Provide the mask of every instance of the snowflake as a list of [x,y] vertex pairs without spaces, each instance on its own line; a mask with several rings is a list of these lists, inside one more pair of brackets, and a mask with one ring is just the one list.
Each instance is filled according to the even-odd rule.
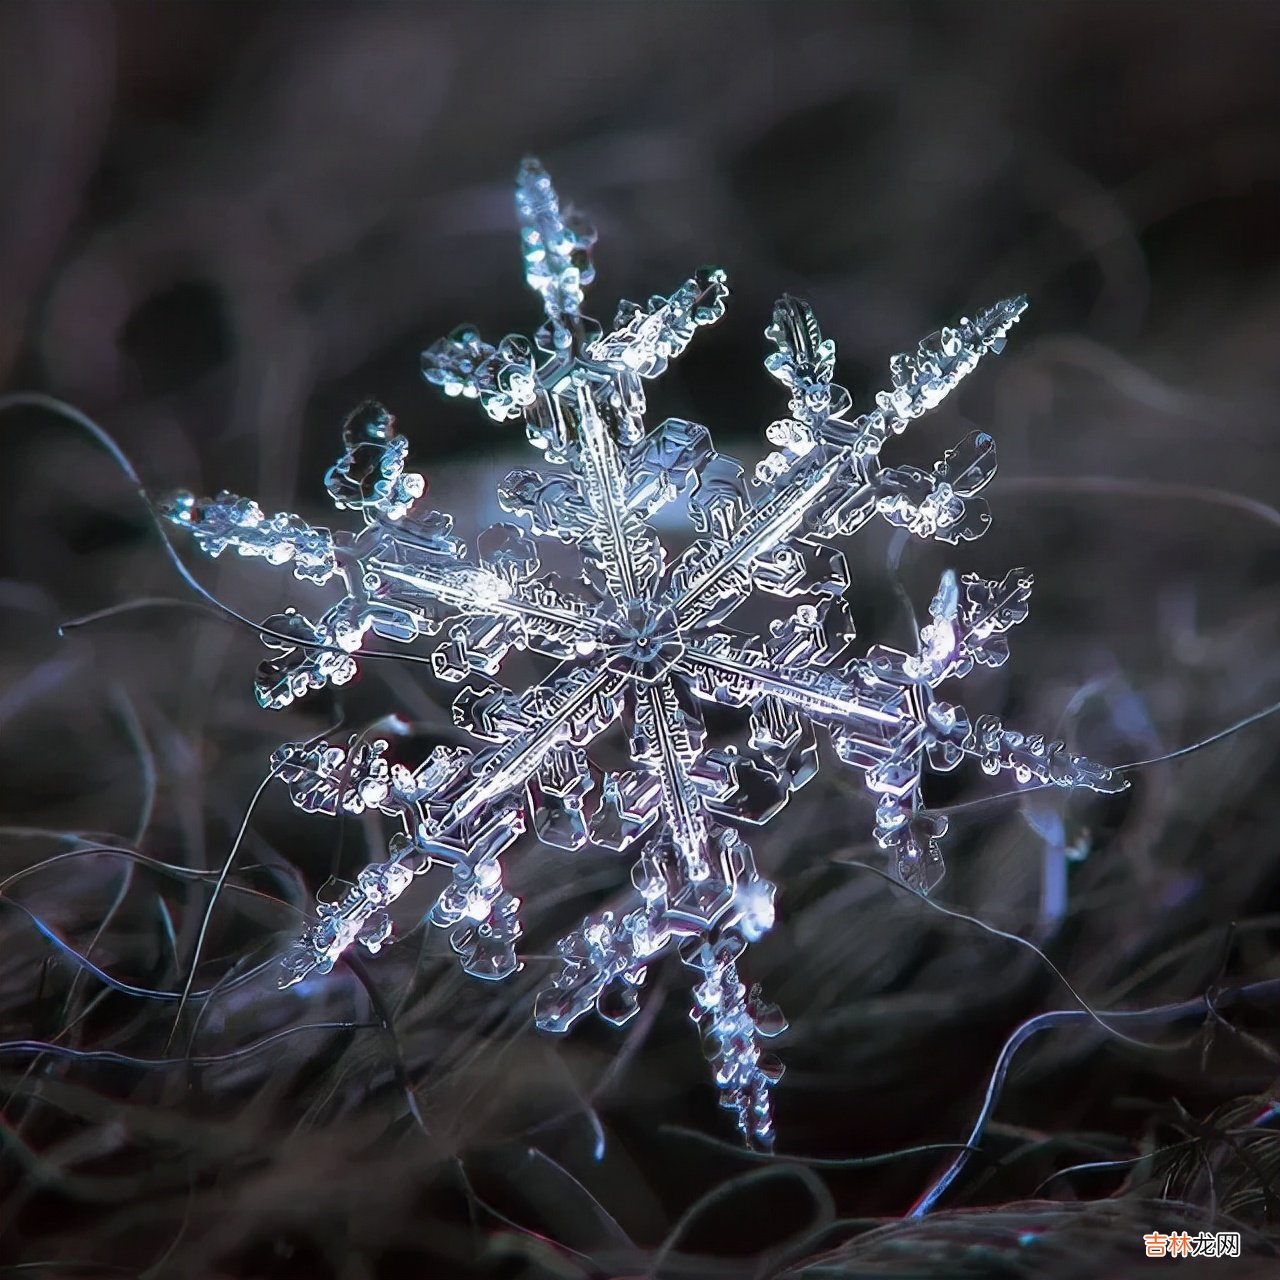
[[[1007,658],[1006,632],[1027,616],[1031,576],[1017,569],[998,582],[944,573],[914,654],[879,645],[850,661],[847,562],[833,546],[879,514],[897,527],[953,544],[982,535],[991,520],[979,492],[996,471],[992,438],[974,431],[929,470],[879,465],[882,444],[940,401],[989,353],[1000,351],[1026,300],[1005,300],[891,360],[892,387],[854,417],[849,392],[833,380],[835,349],[804,302],[783,296],[773,311],[766,368],[790,393],[789,413],[766,430],[774,450],[748,480],[740,463],[715,451],[704,426],[674,417],[647,431],[643,380],[659,376],[700,329],[721,317],[728,292],[723,271],[704,268],[669,296],[622,304],[610,332],[581,313],[595,231],[561,204],[541,164],[525,160],[516,184],[526,281],[542,298],[546,319],[532,339],[510,335],[494,347],[464,325],[423,353],[423,375],[448,395],[475,398],[496,421],[519,419],[548,469],[512,472],[498,489],[501,506],[520,520],[485,529],[472,560],[445,515],[423,508],[424,478],[406,470],[407,443],[381,405],[364,404],[344,424],[345,451],[324,481],[335,506],[360,513],[359,532],[328,531],[224,492],[209,501],[178,493],[163,508],[209,555],[261,556],[314,584],[340,578],[348,593],[315,622],[292,610],[266,620],[256,690],[263,706],[280,709],[311,690],[352,679],[367,634],[402,643],[440,635],[430,661],[438,678],[461,683],[453,714],[480,745],[436,747],[416,769],[388,761],[386,740],[284,745],[272,761],[299,808],[331,815],[377,810],[400,821],[387,855],[328,902],[286,958],[283,984],[329,970],[353,942],[377,952],[392,931],[388,908],[429,867],[447,866],[452,876],[430,911],[471,975],[496,981],[519,969],[520,900],[504,886],[500,856],[527,828],[556,848],[636,849],[631,907],[592,915],[557,945],[562,967],[535,1003],[537,1025],[561,1033],[592,1008],[617,1025],[634,1016],[649,964],[672,945],[694,973],[692,1010],[722,1096],[748,1142],[767,1148],[774,1136],[769,1091],[782,1069],[760,1043],[786,1028],[782,1014],[739,978],[743,949],[773,926],[775,886],[758,873],[741,827],[767,823],[818,770],[817,726],[877,799],[874,835],[905,883],[927,892],[943,873],[937,842],[947,823],[922,807],[922,769],[948,770],[972,756],[988,774],[1010,769],[1018,780],[1115,791],[1125,784],[1108,769],[936,698],[940,683]],[[533,651],[556,664],[534,687],[512,691],[493,679],[512,648]],[[745,745],[708,746],[700,705],[737,708],[748,723]],[[729,616],[760,592],[786,602],[761,637],[730,628]],[[655,533],[654,513],[679,501],[697,537],[670,556]],[[630,741],[627,768],[604,769],[588,750],[619,723]],[[557,557],[574,559],[566,577],[542,568]]]

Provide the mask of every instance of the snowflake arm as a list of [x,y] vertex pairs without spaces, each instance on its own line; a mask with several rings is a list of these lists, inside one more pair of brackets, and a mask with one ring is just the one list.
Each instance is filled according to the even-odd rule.
[[921,343],[915,355],[899,354],[890,362],[894,388],[876,395],[877,409],[850,421],[844,416],[851,402],[848,392],[832,382],[835,342],[822,337],[809,305],[788,297],[779,302],[767,334],[779,349],[765,364],[792,392],[792,417],[772,425],[769,437],[784,447],[762,461],[756,472],[757,493],[721,481],[694,511],[700,532],[717,535],[694,543],[677,562],[671,578],[677,592],[675,607],[682,617],[724,616],[725,603],[740,599],[760,569],[798,561],[806,545],[853,533],[877,511],[918,534],[952,542],[980,536],[989,522],[984,505],[971,499],[995,474],[994,447],[986,433],[973,433],[928,473],[915,468],[880,468],[877,457],[884,440],[942,401],[987,354],[1002,351],[1008,331],[1026,307],[1023,297],[1003,302]]
[[613,1025],[622,1025],[638,1012],[638,992],[645,982],[649,962],[676,940],[682,961],[697,974],[690,1016],[698,1027],[724,1106],[735,1113],[739,1130],[750,1145],[767,1150],[772,1146],[774,1131],[769,1089],[782,1077],[782,1066],[760,1043],[781,1034],[787,1024],[777,1007],[763,1000],[757,985],[749,993],[740,980],[736,963],[748,944],[773,927],[775,886],[757,874],[749,846],[734,831],[718,826],[708,829],[716,870],[701,881],[683,880],[661,840],[648,843],[631,872],[638,902],[628,911],[607,911],[590,917],[557,945],[562,967],[549,987],[538,994],[534,1018],[543,1030],[563,1033],[592,1009]]
[[336,507],[361,512],[365,527],[355,534],[313,527],[290,513],[265,517],[257,503],[226,492],[202,501],[183,491],[160,503],[161,514],[191,532],[198,547],[213,558],[230,549],[280,565],[293,560],[295,576],[320,585],[337,575],[348,592],[315,623],[293,610],[267,619],[262,642],[281,655],[263,662],[255,685],[261,704],[278,710],[312,689],[348,682],[358,671],[354,656],[369,633],[404,644],[447,628],[447,642],[432,655],[432,667],[440,678],[460,681],[470,670],[493,674],[513,644],[563,660],[589,639],[590,596],[566,592],[551,574],[539,576],[538,548],[519,526],[498,524],[480,534],[478,563],[466,559],[466,547],[452,534],[452,518],[418,506],[426,487],[422,476],[404,471],[408,442],[394,431],[394,418],[375,402],[368,402],[351,415],[344,428],[346,451],[326,476],[326,487]]
[[[570,393],[556,398],[557,408],[570,418],[565,424],[566,435],[576,438],[581,471],[579,484],[587,518],[581,528],[601,572],[607,596],[629,608],[633,602],[647,602],[663,567],[662,547],[640,514],[628,502],[626,481],[617,445],[600,410],[599,400],[613,401],[614,380],[608,374],[593,387],[593,371],[583,366],[569,374]],[[628,412],[619,405],[619,413]]]
[[555,326],[570,325],[579,317],[584,288],[595,278],[590,253],[596,238],[595,228],[571,211],[562,211],[558,196],[547,172],[538,160],[530,157],[521,162],[516,185],[516,206],[521,226],[521,236],[526,283],[541,295],[548,320]]
[[661,784],[661,812],[684,877],[691,882],[702,881],[711,873],[707,860],[708,828],[702,802],[696,791],[691,771],[701,751],[703,738],[702,725],[677,700],[675,688],[668,680],[642,686],[636,693],[631,741],[633,758],[654,770]]
[[322,905],[321,915],[287,957],[285,983],[294,983],[316,970],[327,973],[348,946],[357,941],[375,953],[391,931],[386,909],[407,889],[413,877],[438,864],[452,867],[452,881],[441,893],[429,916],[435,925],[455,930],[450,941],[474,976],[501,978],[515,968],[514,943],[519,936],[518,903],[503,887],[499,856],[525,829],[528,806],[524,791],[559,751],[580,749],[611,724],[622,681],[613,672],[573,667],[553,676],[522,696],[486,697],[468,688],[463,705],[472,712],[472,731],[502,744],[482,754],[439,747],[415,776],[402,768],[389,771],[380,756],[388,744],[354,745],[349,752],[323,743],[307,750],[295,744],[277,753],[276,768],[300,808],[332,814],[374,807],[401,820],[403,832],[392,844],[390,861],[368,865],[340,898]]
[[879,797],[875,835],[882,848],[895,854],[896,870],[904,881],[927,892],[942,878],[943,866],[936,842],[946,831],[945,818],[923,813],[920,792],[924,757],[939,771],[950,771],[966,756],[976,759],[987,773],[1011,770],[1020,783],[1037,782],[1102,791],[1122,790],[1124,782],[1109,769],[1067,751],[1065,744],[1005,729],[996,716],[982,716],[972,726],[964,709],[933,700],[933,689],[948,678],[965,676],[977,664],[999,667],[1009,655],[1005,632],[1027,617],[1031,578],[1024,570],[1013,570],[999,583],[966,576],[962,592],[953,572],[947,571],[931,606],[932,621],[921,629],[919,651],[913,655],[876,645],[867,657],[835,672],[814,669],[811,650],[803,663],[779,660],[783,641],[802,630],[814,636],[815,618],[807,618],[803,627],[777,627],[773,645],[735,644],[725,632],[686,649],[677,666],[699,698],[752,709],[753,716],[767,715],[772,702],[828,727],[838,757],[865,774],[868,788]]

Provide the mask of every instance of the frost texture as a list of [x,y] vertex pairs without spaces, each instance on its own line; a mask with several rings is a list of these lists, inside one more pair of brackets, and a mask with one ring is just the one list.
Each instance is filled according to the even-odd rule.
[[[749,1142],[766,1148],[774,1137],[769,1092],[782,1067],[761,1045],[787,1024],[738,971],[745,948],[773,926],[775,887],[759,874],[741,828],[768,822],[817,771],[819,727],[877,799],[874,835],[903,881],[926,892],[941,878],[944,820],[922,808],[922,770],[949,770],[971,756],[989,773],[1108,792],[1124,784],[1105,768],[934,697],[943,682],[1007,659],[1007,631],[1026,617],[1031,576],[1015,569],[997,583],[945,572],[914,653],[881,646],[849,659],[848,565],[834,546],[878,514],[915,534],[954,544],[983,534],[990,520],[981,491],[996,471],[992,438],[974,431],[931,468],[880,466],[881,445],[939,402],[989,353],[999,353],[1026,300],[1002,301],[891,360],[891,386],[861,415],[835,377],[835,349],[804,302],[784,296],[772,312],[766,369],[789,393],[789,413],[766,430],[774,449],[748,478],[740,463],[715,451],[704,426],[675,417],[647,430],[643,387],[724,311],[725,273],[704,268],[669,295],[621,305],[609,332],[580,313],[596,233],[562,207],[543,167],[526,160],[516,184],[526,280],[544,301],[545,321],[531,340],[513,335],[492,346],[463,326],[423,353],[423,375],[449,395],[473,398],[498,422],[519,419],[547,465],[507,476],[499,500],[515,520],[486,529],[471,557],[444,515],[423,506],[424,478],[405,469],[407,444],[382,406],[362,405],[344,425],[345,451],[324,481],[337,508],[360,513],[359,532],[326,531],[227,493],[202,502],[180,493],[164,509],[207,552],[261,556],[316,584],[339,578],[347,593],[314,622],[293,611],[269,619],[256,693],[264,707],[281,708],[313,689],[350,680],[367,634],[403,644],[434,636],[434,674],[460,684],[453,715],[478,740],[476,748],[438,747],[416,768],[388,761],[386,741],[284,745],[272,762],[298,807],[331,815],[375,809],[400,821],[387,856],[326,902],[286,960],[285,983],[328,971],[353,942],[376,953],[392,932],[388,908],[422,872],[439,865],[451,874],[430,912],[471,975],[496,981],[519,968],[520,902],[504,885],[500,855],[529,828],[548,846],[635,851],[632,905],[592,916],[559,943],[560,969],[535,1003],[538,1026],[560,1033],[593,1009],[617,1025],[634,1015],[650,963],[671,948],[693,972],[692,1012],[724,1103]],[[513,691],[495,679],[511,648],[529,649],[555,663],[541,684]],[[741,746],[708,746],[701,706],[739,708],[748,729]],[[672,556],[655,535],[653,513],[681,498],[696,537]],[[751,635],[728,625],[737,608],[763,594],[777,599],[766,635]],[[605,770],[589,754],[594,741],[619,724],[629,740],[629,767]],[[558,540],[573,552],[580,572],[565,579],[541,569]]]

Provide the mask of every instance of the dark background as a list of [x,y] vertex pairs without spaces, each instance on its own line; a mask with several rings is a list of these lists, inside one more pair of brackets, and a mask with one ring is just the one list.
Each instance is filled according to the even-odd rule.
[[[883,527],[850,547],[861,642],[906,640],[900,589],[923,611],[941,568],[1036,571],[1036,595],[1007,667],[950,695],[1115,763],[1150,759],[1199,741],[1279,699],[1275,398],[1280,389],[1280,11],[1273,3],[773,4],[105,4],[0,4],[0,386],[62,396],[108,428],[151,488],[231,489],[318,520],[342,416],[370,393],[393,408],[439,503],[468,532],[493,516],[492,483],[529,451],[470,404],[446,403],[417,377],[420,348],[466,318],[492,340],[538,319],[521,279],[510,182],[520,156],[534,151],[601,231],[588,310],[607,322],[618,298],[669,292],[704,261],[729,270],[731,310],[651,393],[652,422],[674,412],[706,422],[721,446],[753,460],[786,401],[761,367],[771,300],[786,290],[814,304],[860,408],[886,379],[886,358],[964,310],[1025,290],[1033,305],[1002,355],[888,455],[925,466],[976,424],[1000,446],[989,537],[956,549],[913,543],[893,573]],[[511,885],[526,899],[527,967],[501,989],[461,980],[442,936],[412,930],[413,898],[392,952],[280,996],[267,964],[331,869],[351,875],[380,845],[372,827],[301,818],[271,789],[257,808],[207,931],[193,1004],[167,1047],[175,1007],[84,975],[56,939],[135,988],[182,990],[211,891],[275,744],[392,711],[445,723],[449,693],[408,666],[371,669],[347,696],[268,715],[251,698],[256,637],[193,607],[127,482],[101,448],[52,413],[5,410],[0,602],[0,1075],[7,1100],[0,1152],[0,1262],[45,1275],[432,1277],[1116,1274],[1141,1264],[1142,1231],[1230,1227],[1268,1268],[1280,1151],[1263,1115],[1276,1083],[1275,997],[1235,994],[1278,974],[1277,723],[1267,719],[1182,759],[1137,770],[1124,798],[1025,797],[955,814],[940,903],[1037,942],[1096,1009],[1157,1007],[1211,993],[1216,1011],[1142,1030],[1144,1049],[1085,1026],[1049,1032],[1022,1050],[977,1157],[933,1218],[888,1230],[947,1160],[936,1150],[860,1168],[856,1157],[965,1138],[1003,1040],[1025,1016],[1076,1002],[1031,950],[940,914],[864,869],[872,806],[831,766],[754,845],[781,890],[779,926],[746,964],[791,1017],[773,1163],[737,1153],[701,1063],[679,965],[664,966],[625,1033],[584,1025],[563,1041],[536,1034],[528,1018],[555,936],[625,886],[624,863],[534,851],[512,858]],[[282,571],[187,558],[207,587],[254,618],[317,597]],[[965,769],[929,785],[939,806],[1008,789]],[[59,623],[126,601],[150,602],[58,637]],[[34,1052],[48,1042],[162,1064]],[[1071,845],[1064,910],[1043,905]],[[84,855],[86,838],[125,852]]]

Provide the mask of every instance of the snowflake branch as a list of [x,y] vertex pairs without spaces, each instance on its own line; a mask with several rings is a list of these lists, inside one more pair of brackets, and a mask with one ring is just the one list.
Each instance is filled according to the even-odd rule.
[[1023,297],[1003,302],[921,343],[916,353],[892,358],[893,390],[877,394],[877,409],[850,422],[841,415],[848,406],[848,393],[830,381],[835,356],[834,342],[823,340],[807,304],[783,299],[767,333],[780,349],[766,364],[793,391],[792,408],[798,416],[771,427],[771,438],[786,441],[783,451],[764,460],[756,471],[762,497],[747,497],[716,543],[697,542],[677,561],[671,572],[675,613],[689,626],[740,597],[760,562],[786,549],[793,539],[810,543],[855,532],[875,511],[923,536],[933,535],[949,541],[979,536],[989,522],[983,506],[963,502],[994,475],[994,449],[989,436],[975,432],[927,474],[914,468],[881,469],[876,459],[884,440],[942,401],[975,367],[984,355],[1002,351],[1007,333],[1026,307]]
[[432,922],[442,927],[463,926],[450,940],[471,972],[484,977],[501,978],[515,965],[514,944],[519,935],[518,901],[504,891],[498,855],[525,830],[524,788],[552,752],[569,738],[582,746],[613,723],[613,705],[624,681],[612,672],[569,667],[523,696],[523,703],[537,712],[499,748],[482,755],[438,747],[418,773],[386,768],[377,745],[352,753],[324,744],[304,756],[287,747],[282,772],[298,807],[332,813],[374,807],[401,819],[405,832],[392,841],[389,861],[369,865],[335,901],[321,904],[320,916],[285,958],[282,985],[293,984],[313,971],[328,972],[345,949],[357,940],[374,953],[385,943],[391,928],[386,909],[407,889],[413,878],[437,863],[452,866],[453,877],[431,912]]

